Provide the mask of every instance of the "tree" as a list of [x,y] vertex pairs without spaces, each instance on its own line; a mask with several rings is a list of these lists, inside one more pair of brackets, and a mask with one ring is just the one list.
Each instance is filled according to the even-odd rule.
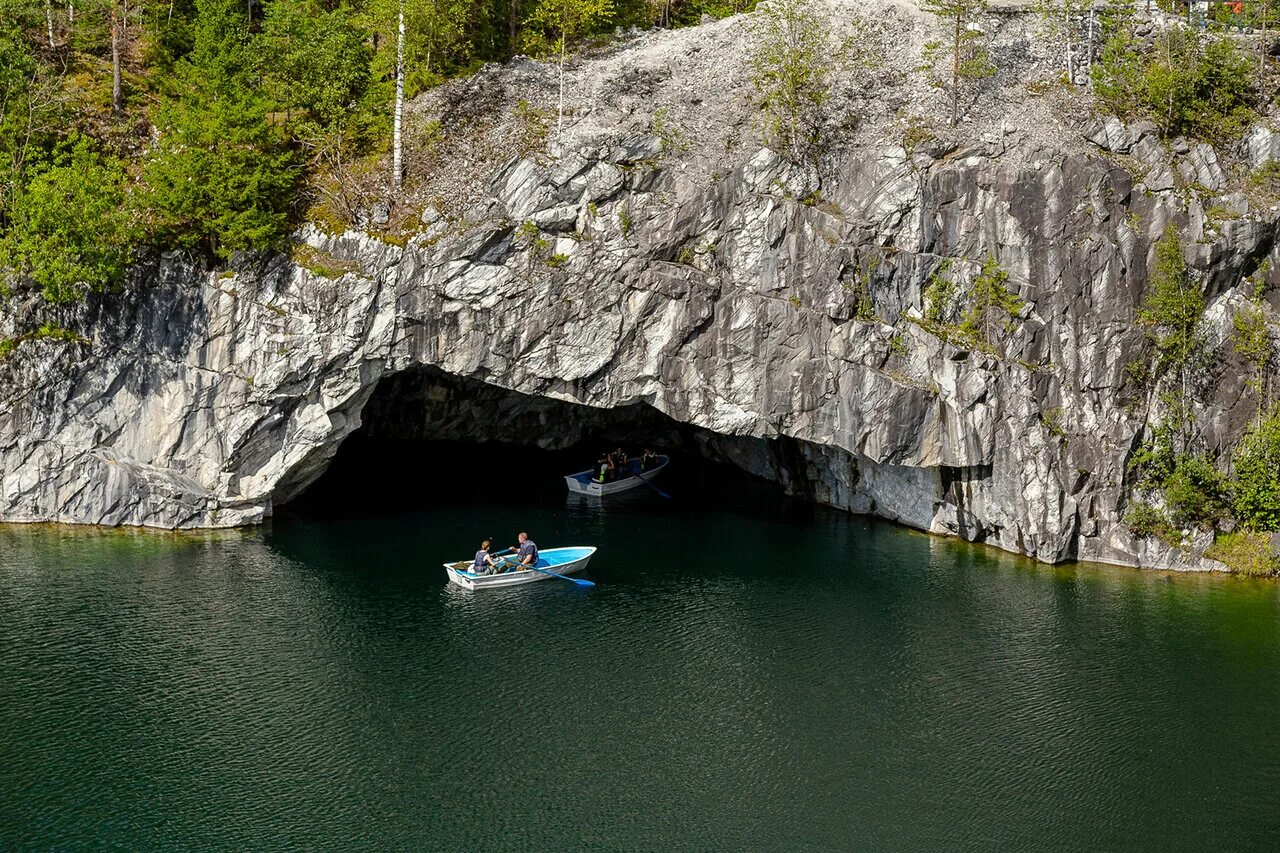
[[985,44],[985,35],[978,22],[987,7],[985,0],[925,0],[925,9],[939,19],[943,26],[944,38],[940,41],[931,41],[925,45],[925,62],[934,66],[945,57],[949,68],[951,110],[950,125],[955,128],[959,119],[959,103],[962,90],[971,83],[993,76],[996,71]]
[[1092,7],[1090,0],[1036,0],[1035,10],[1041,20],[1040,33],[1043,38],[1059,46],[1063,53],[1064,67],[1068,83],[1074,85],[1077,81],[1082,53],[1086,64],[1092,60],[1087,51],[1082,51],[1078,41],[1082,20]]
[[585,36],[596,26],[608,19],[613,11],[613,0],[539,0],[533,11],[525,21],[525,27],[540,36],[544,44],[548,42],[557,45],[559,57],[559,86],[557,130],[561,129],[563,124],[565,81],[565,66],[568,45],[575,43]]
[[970,307],[961,322],[961,331],[966,337],[984,341],[988,344],[994,344],[992,325],[993,317],[1004,315],[1004,324],[1007,329],[1013,319],[1022,309],[1026,302],[1007,288],[1008,274],[998,263],[993,255],[988,255],[984,261],[980,272],[973,280],[970,299]]
[[468,0],[414,0],[406,8],[406,23],[409,36],[406,47],[410,92],[436,84],[449,71],[468,60],[472,52],[472,45],[468,38],[468,30],[474,23],[475,5]]
[[78,300],[91,290],[97,290],[116,282],[122,274],[138,236],[125,196],[125,173],[121,163],[94,152],[88,140],[82,138],[57,157],[56,164],[33,177],[18,198],[13,225],[0,239],[0,266],[32,278],[49,302],[62,303]]
[[403,114],[404,92],[404,47],[406,30],[405,25],[404,0],[399,0],[397,15],[397,33],[395,63],[395,93],[393,111],[393,152],[392,185],[393,193],[398,195],[403,181]]
[[1276,407],[1250,428],[1242,438],[1233,455],[1233,495],[1235,516],[1245,527],[1256,530],[1274,530],[1280,527],[1280,407]]
[[344,127],[351,122],[370,84],[370,64],[372,56],[367,33],[347,6],[339,6],[328,12],[314,0],[276,0],[267,6],[261,33],[257,39],[262,73],[272,99],[286,108],[288,122],[298,121],[294,132],[309,144],[335,127]]
[[1253,391],[1258,399],[1257,410],[1259,419],[1268,403],[1270,370],[1274,356],[1274,345],[1271,339],[1266,313],[1260,299],[1250,298],[1240,311],[1233,316],[1232,348],[1250,368],[1250,375],[1246,380],[1246,387]]
[[161,138],[152,157],[144,166],[153,235],[166,244],[199,249],[223,257],[236,250],[276,245],[286,233],[300,171],[281,134],[267,124],[272,104],[255,86],[249,57],[247,24],[239,0],[198,0],[195,45],[189,58],[178,65],[181,96],[164,103],[157,118]]
[[1219,140],[1235,139],[1252,120],[1254,95],[1251,59],[1227,36],[1203,36],[1187,28],[1171,27],[1160,30],[1150,46],[1134,37],[1128,26],[1115,29],[1103,50],[1101,62],[1094,69],[1095,92],[1108,110],[1122,117],[1149,117],[1165,136],[1190,135]]
[[826,107],[830,97],[829,76],[832,70],[833,51],[830,44],[828,25],[810,7],[807,0],[774,0],[766,6],[757,20],[754,32],[755,47],[751,57],[752,79],[761,107],[766,141],[794,162],[803,162],[820,143],[822,130],[827,118]]
[[1181,451],[1185,453],[1189,446],[1190,418],[1190,377],[1204,353],[1205,344],[1201,318],[1205,309],[1202,290],[1189,271],[1177,230],[1171,222],[1155,245],[1153,266],[1149,274],[1147,291],[1137,317],[1138,321],[1155,344],[1159,360],[1158,368],[1176,373],[1179,381],[1178,405],[1184,410]]

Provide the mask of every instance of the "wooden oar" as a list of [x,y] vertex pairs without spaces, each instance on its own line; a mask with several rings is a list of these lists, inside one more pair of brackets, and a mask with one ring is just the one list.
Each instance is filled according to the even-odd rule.
[[630,475],[640,480],[659,495],[664,498],[670,500],[671,496],[658,488],[640,473],[635,473]]
[[595,586],[594,582],[557,573],[535,566],[525,566],[515,562],[516,570],[522,568],[538,572],[571,582],[580,586],[589,587]]

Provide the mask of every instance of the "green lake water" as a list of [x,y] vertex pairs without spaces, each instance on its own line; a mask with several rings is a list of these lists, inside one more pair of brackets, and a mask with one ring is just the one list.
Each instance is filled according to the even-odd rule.
[[[1277,850],[1280,832],[1280,585],[1212,576],[1179,576],[1086,566],[1055,568],[789,501],[750,481],[670,480],[670,502],[645,491],[603,507],[567,499],[553,478],[531,488],[437,489],[415,478],[414,497],[385,503],[346,496],[355,509],[283,516],[261,530],[188,536],[43,527],[0,529],[0,849],[369,850]],[[557,581],[479,595],[446,586],[441,561],[468,557],[484,534],[506,542],[523,527],[542,545],[598,544],[588,591]]]

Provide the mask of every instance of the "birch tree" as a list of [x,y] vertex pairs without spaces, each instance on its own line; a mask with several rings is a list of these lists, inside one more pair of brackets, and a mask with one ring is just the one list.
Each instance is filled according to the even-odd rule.
[[405,5],[404,0],[399,0],[397,16],[397,31],[395,73],[395,90],[393,112],[393,151],[392,184],[393,193],[398,194],[402,188],[403,178],[403,135],[402,131],[403,119],[404,81]]
[[108,10],[109,18],[111,59],[112,63],[112,111],[118,115],[123,112],[122,89],[121,56],[121,37],[118,10],[118,0],[111,0]]
[[576,43],[594,28],[609,18],[613,12],[612,0],[541,0],[525,22],[526,27],[540,34],[548,42],[557,45],[559,57],[559,85],[557,130],[561,129],[563,124],[565,89],[565,64],[569,45]]
[[1034,9],[1040,20],[1039,35],[1061,52],[1068,83],[1075,85],[1079,80],[1079,70],[1082,63],[1087,66],[1091,59],[1088,46],[1081,45],[1080,35],[1084,18],[1091,8],[1091,0],[1037,0]]

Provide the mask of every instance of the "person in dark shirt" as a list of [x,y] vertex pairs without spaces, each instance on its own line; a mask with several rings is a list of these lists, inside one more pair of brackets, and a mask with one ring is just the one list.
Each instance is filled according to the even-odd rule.
[[649,448],[645,448],[642,455],[640,464],[642,471],[647,471],[657,466],[658,462],[658,456]]
[[470,571],[474,574],[479,575],[487,575],[492,573],[498,562],[491,556],[489,552],[491,545],[491,541],[487,539],[481,543],[480,550],[476,552]]
[[519,570],[526,570],[530,566],[536,566],[538,559],[538,549],[535,543],[531,540],[526,532],[520,532],[518,536],[519,544],[512,549],[516,551],[516,556]]

